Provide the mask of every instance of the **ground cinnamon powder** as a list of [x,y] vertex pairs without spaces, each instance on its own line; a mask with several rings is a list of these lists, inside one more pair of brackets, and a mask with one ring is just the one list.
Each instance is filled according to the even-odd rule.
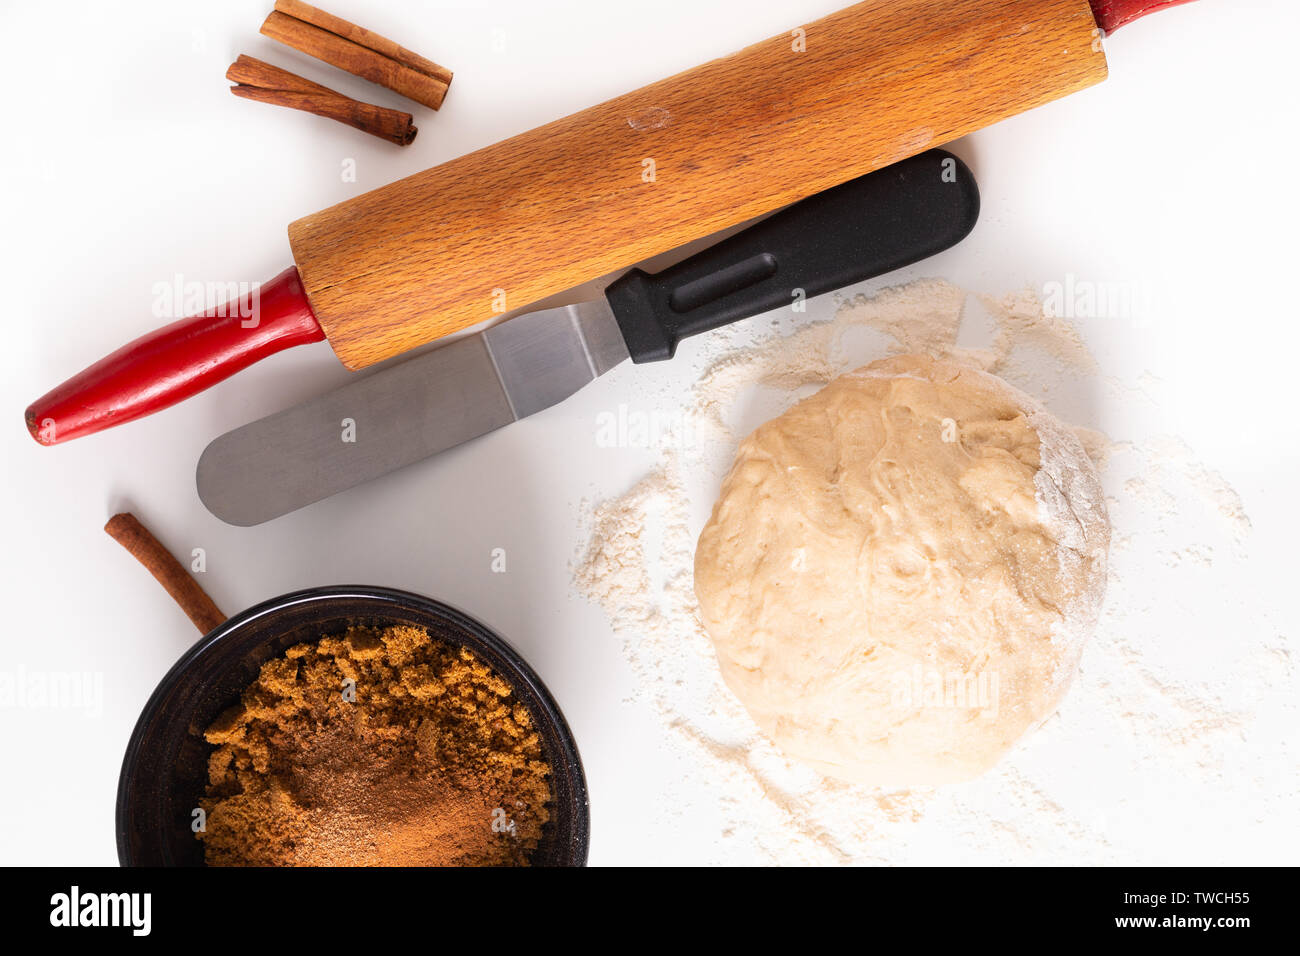
[[526,865],[549,815],[550,769],[529,711],[514,695],[508,683],[467,649],[448,647],[417,627],[359,628],[292,647],[280,658],[267,663],[236,705],[213,722],[204,736],[217,747],[210,757],[203,840],[208,865]]

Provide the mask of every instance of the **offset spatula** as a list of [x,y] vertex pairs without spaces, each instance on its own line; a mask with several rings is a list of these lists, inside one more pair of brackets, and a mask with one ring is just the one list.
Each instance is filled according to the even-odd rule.
[[640,362],[671,358],[683,338],[901,268],[955,245],[972,230],[979,212],[978,190],[969,170],[948,152],[933,150],[805,199],[656,275],[633,269],[614,282],[594,301],[524,314],[221,436],[208,445],[197,466],[198,493],[209,510],[224,521],[243,526],[261,523],[415,462],[555,405],[627,358]]

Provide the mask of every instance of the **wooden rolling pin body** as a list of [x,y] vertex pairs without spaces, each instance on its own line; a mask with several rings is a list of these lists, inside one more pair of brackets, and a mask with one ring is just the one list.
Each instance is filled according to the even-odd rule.
[[491,317],[498,289],[511,310],[697,239],[1101,81],[1107,72],[1099,34],[1088,0],[867,0],[809,25],[420,173],[297,221],[289,227],[291,245],[312,309],[344,365],[362,368]]

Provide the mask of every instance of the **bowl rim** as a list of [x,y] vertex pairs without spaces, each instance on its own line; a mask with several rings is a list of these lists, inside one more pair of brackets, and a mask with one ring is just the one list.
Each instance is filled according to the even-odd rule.
[[460,609],[442,601],[402,589],[371,585],[324,585],[289,592],[265,600],[235,614],[203,636],[182,653],[157,684],[144,705],[131,732],[121,766],[116,794],[115,832],[119,866],[134,866],[129,847],[128,792],[147,729],[180,675],[213,648],[262,616],[296,606],[331,599],[373,599],[396,606],[414,604],[467,630],[513,664],[542,708],[538,716],[551,724],[573,772],[569,777],[579,811],[571,852],[575,865],[586,865],[589,850],[590,804],[584,769],[574,736],[552,694],[526,659],[492,628]]

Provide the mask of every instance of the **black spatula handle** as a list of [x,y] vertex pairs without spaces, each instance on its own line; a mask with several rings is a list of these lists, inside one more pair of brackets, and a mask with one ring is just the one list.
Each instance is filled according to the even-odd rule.
[[654,276],[635,268],[609,286],[605,292],[635,363],[672,358],[680,339],[789,304],[801,296],[809,298],[901,268],[951,247],[971,232],[979,215],[979,193],[971,172],[960,160],[943,150],[932,150],[809,197]]

